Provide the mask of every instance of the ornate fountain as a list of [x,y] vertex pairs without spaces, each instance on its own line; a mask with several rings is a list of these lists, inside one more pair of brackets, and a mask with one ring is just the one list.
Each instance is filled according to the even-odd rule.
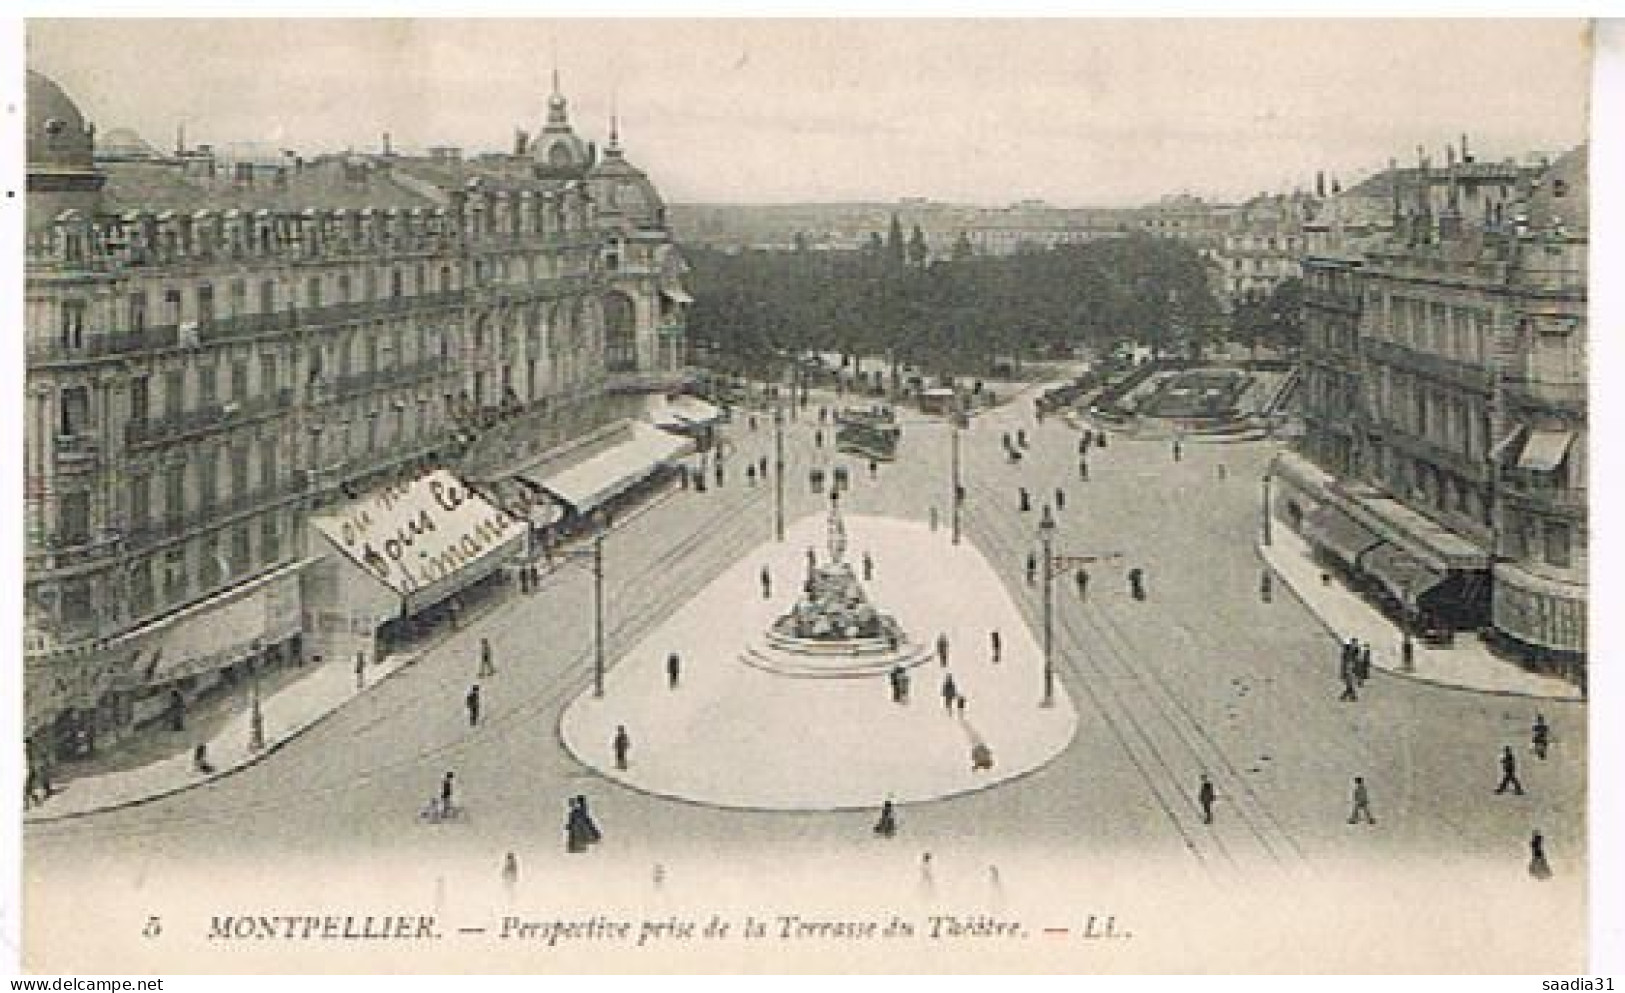
[[747,647],[742,657],[747,664],[792,677],[862,677],[888,674],[897,667],[917,666],[929,654],[924,646],[912,643],[895,619],[875,608],[851,564],[845,560],[847,536],[839,505],[839,492],[832,493],[827,528],[827,560],[818,564],[810,551],[808,572],[795,606],[770,624],[761,643]]

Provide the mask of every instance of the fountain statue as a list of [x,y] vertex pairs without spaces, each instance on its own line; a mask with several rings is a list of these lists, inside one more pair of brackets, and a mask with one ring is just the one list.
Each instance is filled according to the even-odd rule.
[[809,571],[799,599],[789,612],[775,619],[766,631],[766,646],[747,650],[745,662],[790,675],[827,676],[883,675],[896,667],[916,664],[925,656],[922,647],[910,643],[895,618],[876,609],[850,563],[846,562],[847,532],[840,510],[839,492],[832,493],[827,523],[827,561],[819,565],[809,549]]

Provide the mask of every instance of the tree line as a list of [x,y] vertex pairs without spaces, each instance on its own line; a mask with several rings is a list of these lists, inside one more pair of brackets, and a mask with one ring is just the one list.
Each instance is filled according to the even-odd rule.
[[811,350],[883,357],[933,373],[982,376],[1002,359],[1068,355],[1079,344],[1101,350],[1128,339],[1167,353],[1227,337],[1249,342],[1264,335],[1294,334],[1297,316],[1292,300],[1248,300],[1244,327],[1222,313],[1209,285],[1209,263],[1187,244],[1137,233],[1055,248],[1025,247],[1007,256],[976,255],[962,234],[948,258],[932,259],[917,225],[906,239],[895,216],[888,234],[873,233],[861,251],[810,251],[799,238],[795,250],[724,251],[703,247],[685,248],[694,303],[688,318],[689,337],[726,364],[757,370],[790,354]]

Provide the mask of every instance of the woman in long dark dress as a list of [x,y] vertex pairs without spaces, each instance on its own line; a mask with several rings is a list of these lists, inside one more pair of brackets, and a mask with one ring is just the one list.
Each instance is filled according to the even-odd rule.
[[889,799],[883,802],[878,820],[873,829],[875,835],[889,839],[895,835],[897,827],[893,803]]
[[1546,880],[1551,878],[1552,872],[1544,851],[1544,840],[1542,834],[1538,831],[1534,831],[1531,836],[1529,844],[1531,856],[1529,866],[1529,875],[1538,880]]

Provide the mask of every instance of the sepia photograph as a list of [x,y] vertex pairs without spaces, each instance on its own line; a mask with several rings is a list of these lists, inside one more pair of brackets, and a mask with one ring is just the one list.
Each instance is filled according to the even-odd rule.
[[10,418],[17,426],[14,540],[20,907],[6,912],[21,972],[39,974],[807,973],[1583,974],[1594,959],[1589,721],[1588,318],[1594,23],[1579,19],[315,18],[30,18],[12,74],[20,311]]

